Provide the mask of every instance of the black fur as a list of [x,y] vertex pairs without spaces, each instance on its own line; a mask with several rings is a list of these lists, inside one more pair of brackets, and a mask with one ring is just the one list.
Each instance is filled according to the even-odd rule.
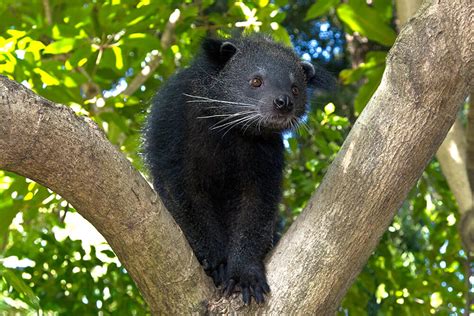
[[[225,294],[230,295],[236,286],[240,287],[244,302],[248,304],[252,295],[258,303],[264,302],[263,294],[269,292],[264,270],[263,259],[272,246],[273,232],[277,216],[277,207],[280,200],[284,149],[282,141],[282,131],[293,128],[306,110],[306,87],[318,82],[318,75],[311,64],[301,62],[292,50],[275,43],[265,37],[253,36],[227,40],[207,39],[203,41],[202,50],[190,67],[174,75],[155,96],[145,131],[145,157],[152,174],[154,187],[185,234],[198,259],[217,285],[223,283]],[[259,80],[251,81],[258,77],[263,83],[258,87]]]

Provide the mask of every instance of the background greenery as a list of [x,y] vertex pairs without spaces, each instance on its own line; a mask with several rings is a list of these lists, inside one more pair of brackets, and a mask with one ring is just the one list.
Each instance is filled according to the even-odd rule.
[[[284,199],[281,205],[282,227],[287,227],[301,211],[339,149],[351,126],[379,84],[385,65],[385,57],[396,37],[396,11],[391,0],[305,1],[237,1],[111,0],[107,1],[77,0],[3,0],[0,4],[0,73],[20,82],[46,98],[70,106],[80,115],[91,116],[106,132],[108,137],[142,172],[147,173],[140,160],[140,130],[151,98],[160,85],[179,67],[185,67],[198,51],[200,39],[208,34],[226,36],[237,30],[269,33],[278,41],[293,45],[302,58],[321,64],[339,78],[339,88],[331,94],[312,93],[311,110],[302,128],[296,133],[286,135],[288,165],[285,174]],[[58,195],[28,179],[0,170],[0,312],[76,314],[143,314],[149,312],[134,284],[105,242],[93,233],[71,206]],[[343,301],[339,314],[356,315],[455,315],[465,313],[465,294],[474,282],[466,280],[465,269],[469,264],[460,244],[456,224],[459,219],[456,204],[436,161],[432,161],[396,216],[377,249]],[[156,60],[160,61],[158,67],[140,87],[129,96],[122,94],[128,83]],[[167,41],[163,36],[171,15],[178,19]]]

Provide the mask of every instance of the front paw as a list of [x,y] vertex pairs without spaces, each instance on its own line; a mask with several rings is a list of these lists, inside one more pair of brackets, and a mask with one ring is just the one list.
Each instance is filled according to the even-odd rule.
[[256,303],[260,304],[264,302],[264,294],[269,294],[270,289],[266,279],[264,267],[262,263],[250,264],[242,264],[244,263],[235,264],[229,263],[227,276],[223,287],[224,295],[227,297],[232,294],[237,286],[240,287],[243,301],[246,305],[250,305],[251,297],[252,295],[255,299]]
[[227,266],[225,260],[217,260],[211,261],[207,259],[204,259],[201,263],[207,275],[209,275],[213,280],[216,287],[223,283],[225,279],[226,272],[226,268]]
[[202,249],[196,253],[198,259],[206,273],[212,278],[216,286],[219,286],[224,281],[226,272],[226,252],[219,248],[223,247],[216,247],[213,249]]

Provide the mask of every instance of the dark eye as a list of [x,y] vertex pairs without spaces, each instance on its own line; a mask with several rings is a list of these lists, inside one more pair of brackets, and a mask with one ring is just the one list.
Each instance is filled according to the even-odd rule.
[[299,95],[299,91],[298,87],[294,86],[292,88],[292,92],[294,96],[295,96]]
[[250,80],[250,85],[255,88],[256,88],[260,87],[263,83],[262,79],[257,77]]

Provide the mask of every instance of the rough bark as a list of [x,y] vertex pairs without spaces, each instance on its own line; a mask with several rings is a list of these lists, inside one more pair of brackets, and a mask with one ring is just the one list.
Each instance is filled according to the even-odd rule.
[[[461,214],[465,213],[471,208],[473,204],[470,186],[466,172],[466,145],[465,130],[459,117],[458,117],[437,152],[436,157],[440,164],[442,171],[457,202]],[[396,8],[399,27],[405,25],[410,17],[412,17],[422,4],[422,0],[396,0]]]
[[[330,315],[336,311],[344,294],[371,254],[396,211],[453,124],[459,104],[472,87],[472,37],[465,33],[472,26],[468,0],[438,0],[409,22],[402,31],[389,55],[386,70],[379,88],[358,120],[319,188],[304,211],[268,258],[267,267],[272,293],[264,307],[251,306],[241,311],[256,313]],[[90,121],[77,117],[66,107],[53,104],[19,85],[0,76],[0,169],[9,170],[36,180],[62,195],[104,235],[137,284],[155,314],[178,314],[204,311],[204,301],[213,295],[213,287],[203,273],[179,229],[148,184],[130,164],[106,139],[102,132]],[[212,311],[239,309],[238,299],[213,301],[210,305]]]
[[132,167],[130,163],[106,138],[103,132],[89,119],[76,116],[72,110],[44,99],[19,84],[0,76],[0,169],[8,170],[32,179],[58,193],[74,206],[107,240],[138,286],[153,312],[175,314],[179,312],[205,309],[205,301],[213,295],[213,288],[194,256],[183,235],[146,180]]

